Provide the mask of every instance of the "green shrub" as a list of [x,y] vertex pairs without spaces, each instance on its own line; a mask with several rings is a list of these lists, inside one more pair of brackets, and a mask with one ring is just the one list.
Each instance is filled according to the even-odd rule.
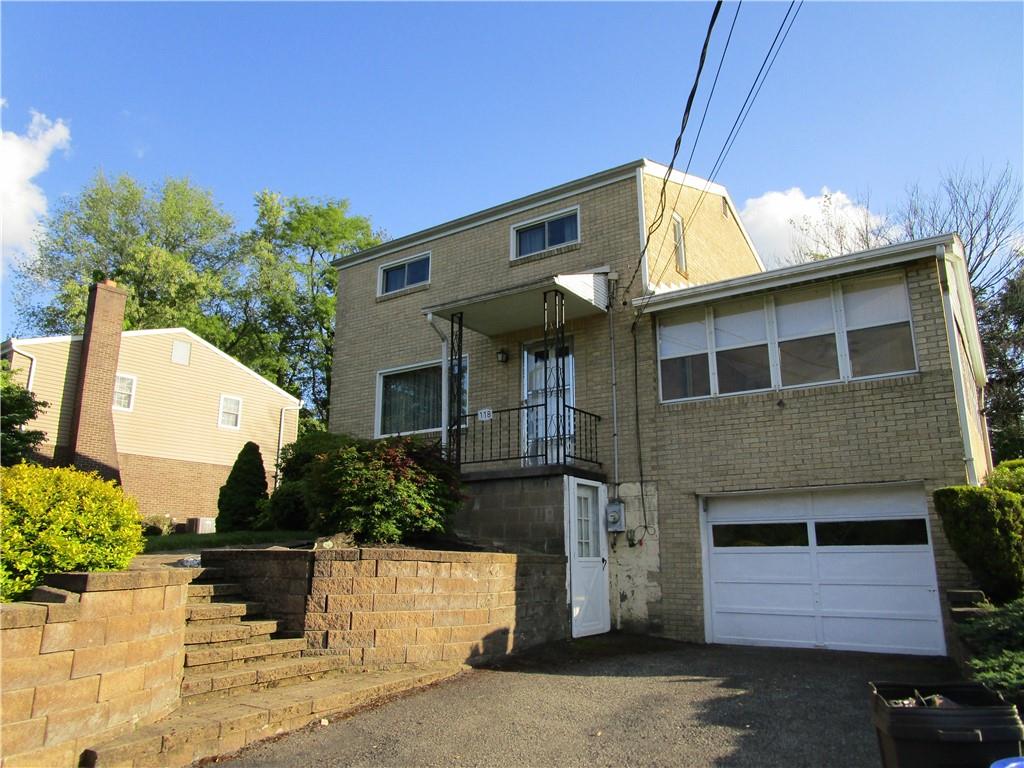
[[279,476],[282,484],[291,481],[299,481],[305,478],[316,458],[338,449],[352,445],[364,448],[370,446],[370,441],[364,441],[345,435],[321,431],[308,431],[294,442],[282,447],[279,463]]
[[112,482],[105,482],[96,475],[68,468],[46,468],[34,465],[22,464],[0,470],[2,493],[0,500],[0,539],[4,551],[0,571],[0,599],[7,601],[20,597],[32,589],[46,573],[86,570],[116,570],[125,568],[143,548],[142,525],[136,502]]
[[257,444],[250,441],[242,447],[225,483],[220,490],[218,500],[218,515],[216,523],[218,531],[234,531],[251,529],[256,519],[259,503],[267,498],[267,479],[261,454]]
[[350,532],[361,542],[397,542],[412,534],[444,530],[446,518],[458,503],[458,497],[453,498],[445,481],[421,467],[410,454],[411,442],[407,441],[378,442],[362,451],[355,443],[324,454],[312,463],[306,482],[306,496],[312,528],[323,534]]
[[12,466],[30,458],[38,444],[45,439],[45,433],[39,430],[29,430],[24,427],[50,405],[46,402],[37,400],[32,392],[14,381],[8,361],[0,361],[0,462],[4,466]]
[[1015,459],[1002,462],[992,470],[985,483],[990,487],[1024,494],[1024,459]]
[[968,663],[972,677],[1001,692],[1009,698],[1019,701],[1024,697],[1024,597],[1000,607],[989,606],[985,613],[958,626],[959,634],[974,657]]
[[981,588],[995,601],[1000,602],[1011,600],[1024,594],[1024,497],[1017,493],[995,487],[956,486],[935,490],[934,499],[946,536],[955,552],[969,569]]
[[255,526],[259,530],[306,530],[309,526],[307,509],[305,497],[305,481],[283,481],[267,501],[260,504],[260,514]]

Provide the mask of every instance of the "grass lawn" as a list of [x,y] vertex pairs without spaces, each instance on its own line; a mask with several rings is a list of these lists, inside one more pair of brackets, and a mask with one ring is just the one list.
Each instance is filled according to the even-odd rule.
[[288,544],[300,541],[312,541],[317,535],[308,531],[234,531],[218,533],[198,534],[175,534],[147,537],[145,541],[144,554],[183,550],[197,551],[201,549],[253,544]]

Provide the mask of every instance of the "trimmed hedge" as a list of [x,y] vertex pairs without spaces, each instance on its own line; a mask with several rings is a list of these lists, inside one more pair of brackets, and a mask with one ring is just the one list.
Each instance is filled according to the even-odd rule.
[[86,570],[117,570],[125,568],[143,548],[142,523],[135,500],[125,494],[113,481],[105,482],[98,475],[69,468],[46,468],[36,465],[23,464],[0,470],[2,493],[0,500],[0,538],[3,554],[0,570],[0,600],[9,601],[23,596],[39,583],[46,573]]
[[955,486],[935,490],[934,499],[947,539],[955,552],[969,569],[981,588],[995,601],[1002,602],[1014,599],[1024,594],[1024,495],[998,487]]

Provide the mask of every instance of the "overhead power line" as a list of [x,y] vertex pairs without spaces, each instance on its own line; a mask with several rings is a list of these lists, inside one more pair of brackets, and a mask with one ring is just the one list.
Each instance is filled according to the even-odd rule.
[[717,0],[708,27],[702,49],[697,70],[687,101],[678,134],[675,141],[673,153],[663,181],[657,210],[654,219],[648,229],[642,249],[635,269],[629,281],[623,290],[623,294],[627,293],[633,284],[642,266],[647,249],[650,242],[651,235],[656,229],[664,215],[667,184],[680,150],[684,134],[698,87],[713,30],[724,0]]

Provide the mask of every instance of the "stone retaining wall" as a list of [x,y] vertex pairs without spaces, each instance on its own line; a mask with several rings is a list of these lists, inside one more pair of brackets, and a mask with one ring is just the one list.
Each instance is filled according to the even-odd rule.
[[170,713],[178,704],[184,657],[187,587],[192,574],[190,570],[163,570],[59,574],[45,577],[49,589],[37,590],[34,596],[51,602],[21,602],[0,605],[0,685],[2,692],[0,747],[3,768],[21,766],[74,765],[81,751],[103,739],[112,738]]
[[[569,637],[565,556],[438,551],[395,548],[352,548],[314,551],[264,550],[204,550],[202,564],[224,569],[226,579],[242,583],[248,598],[265,602],[266,612],[289,630],[301,629],[307,641],[307,655],[346,655],[354,666],[376,666],[435,661],[474,662],[494,658],[532,646]],[[299,590],[303,606],[301,626],[296,624]]]

